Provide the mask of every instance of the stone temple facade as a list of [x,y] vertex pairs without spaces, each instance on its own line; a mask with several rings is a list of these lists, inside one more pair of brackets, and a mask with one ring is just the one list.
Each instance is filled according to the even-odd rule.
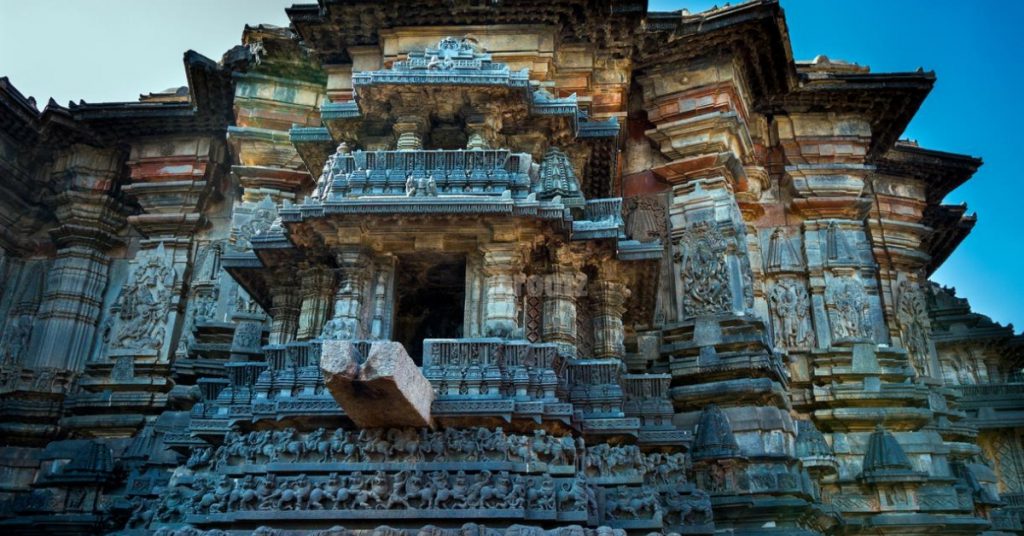
[[783,12],[775,1],[756,1],[700,13],[648,11],[645,0],[323,0],[287,9],[290,27],[246,26],[241,43],[217,61],[185,52],[186,87],[142,96],[138,102],[39,106],[0,78],[0,530],[6,534],[478,536],[969,534],[1021,534],[1024,505],[1024,340],[927,279],[975,224],[965,208],[941,203],[982,164],[977,158],[931,150],[898,139],[936,80],[931,72],[884,73],[826,58],[794,62]]

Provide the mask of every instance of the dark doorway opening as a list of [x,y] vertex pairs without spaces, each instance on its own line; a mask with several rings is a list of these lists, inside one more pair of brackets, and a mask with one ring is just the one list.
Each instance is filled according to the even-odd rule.
[[399,255],[396,276],[396,308],[394,340],[401,342],[410,356],[417,364],[422,365],[423,338],[460,338],[463,330],[466,264],[464,255],[431,252]]

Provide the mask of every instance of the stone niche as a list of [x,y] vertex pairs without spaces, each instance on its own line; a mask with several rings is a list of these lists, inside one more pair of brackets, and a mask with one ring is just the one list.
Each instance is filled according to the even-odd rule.
[[429,338],[461,338],[463,334],[464,302],[466,279],[466,255],[435,252],[421,252],[398,255],[395,284],[395,315],[393,340],[400,342],[417,365],[422,365],[423,340]]

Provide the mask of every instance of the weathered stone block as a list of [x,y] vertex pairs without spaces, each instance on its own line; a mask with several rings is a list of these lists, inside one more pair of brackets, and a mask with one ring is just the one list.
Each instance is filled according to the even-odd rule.
[[361,428],[376,427],[431,426],[431,406],[435,396],[432,387],[419,368],[409,356],[401,343],[389,341],[371,342],[365,356],[356,343],[351,341],[325,341],[322,348],[321,367],[328,389],[350,418]]

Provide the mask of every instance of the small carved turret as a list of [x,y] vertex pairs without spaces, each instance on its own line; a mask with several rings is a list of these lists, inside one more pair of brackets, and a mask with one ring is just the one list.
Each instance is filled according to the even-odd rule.
[[700,416],[697,427],[692,454],[693,460],[706,459],[740,458],[741,452],[727,416],[717,405],[712,403],[706,406]]
[[475,151],[488,149],[488,145],[484,138],[478,133],[473,133],[469,136],[466,148],[468,150]]
[[808,420],[797,420],[798,432],[795,444],[795,454],[801,461],[804,467],[815,473],[837,473],[838,465],[832,449],[814,423]]
[[583,202],[583,198],[576,175],[571,162],[566,154],[556,147],[549,147],[540,165],[539,176],[540,185],[539,199],[550,199],[560,195],[564,201],[578,200],[579,204]]
[[924,474],[914,470],[906,454],[893,435],[884,429],[883,425],[879,425],[869,438],[862,467],[861,479],[868,483],[876,483],[918,481],[924,479]]

